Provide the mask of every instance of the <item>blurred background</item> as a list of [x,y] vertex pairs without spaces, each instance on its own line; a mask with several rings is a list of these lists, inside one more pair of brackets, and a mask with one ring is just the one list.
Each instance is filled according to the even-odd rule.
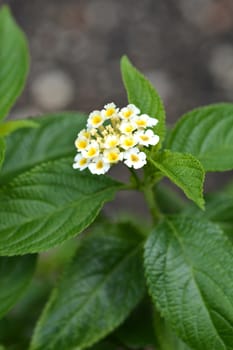
[[[181,114],[195,107],[216,102],[233,101],[233,0],[145,0],[141,1],[121,0],[1,0],[10,6],[16,19],[28,37],[31,55],[31,70],[25,91],[12,113],[12,117],[16,118],[64,110],[77,110],[88,112],[102,107],[105,103],[113,101],[121,106],[126,103],[126,95],[121,81],[119,62],[121,56],[126,53],[134,64],[147,76],[163,98],[167,113],[168,123],[174,123]],[[229,177],[229,173],[220,176],[208,175],[207,190],[222,184]]]

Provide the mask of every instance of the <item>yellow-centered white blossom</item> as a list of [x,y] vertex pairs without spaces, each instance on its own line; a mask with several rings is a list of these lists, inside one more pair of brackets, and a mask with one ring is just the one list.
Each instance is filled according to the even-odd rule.
[[129,150],[124,153],[124,162],[127,166],[131,168],[132,167],[136,169],[142,168],[147,162],[146,159],[146,155],[144,152],[140,152],[140,150],[136,147],[133,148]]
[[159,136],[155,134],[154,133],[151,129],[146,129],[148,130],[139,130],[135,133],[135,137],[140,145],[146,146],[147,147],[151,145],[155,145],[158,144],[159,140]]
[[102,174],[106,173],[109,169],[110,168],[110,164],[105,162],[102,156],[100,157],[96,157],[93,161],[89,163],[88,167],[91,172],[91,173],[99,175]]
[[109,118],[117,117],[118,115],[119,107],[118,109],[114,103],[110,103],[105,105],[103,111],[102,109],[101,113],[104,117],[106,119],[111,119]]
[[82,154],[79,153],[75,156],[74,161],[73,168],[76,169],[78,169],[82,171],[83,170],[87,168],[89,163],[89,160],[83,157]]
[[104,154],[103,152],[105,162],[112,164],[117,163],[123,158],[123,152],[122,154],[118,148],[113,148],[111,149],[104,150]]
[[126,107],[124,107],[120,110],[119,115],[121,119],[125,120],[129,120],[134,116],[138,115],[140,112],[140,111],[135,105],[131,104],[130,104]]
[[95,111],[91,113],[90,114],[88,120],[88,127],[93,128],[97,128],[102,125],[105,120],[105,118],[100,111]]
[[140,114],[140,110],[134,105],[130,104],[120,109],[113,103],[110,103],[105,105],[101,111],[94,111],[90,113],[87,122],[86,128],[80,131],[75,141],[75,145],[77,150],[77,154],[74,160],[73,168],[81,170],[88,168],[91,173],[100,175],[105,173],[110,169],[112,165],[116,164],[121,161],[127,166],[137,169],[143,167],[146,163],[146,154],[142,151],[143,147],[155,146],[159,141],[159,136],[155,134],[151,128],[157,124],[158,120],[145,114]]
[[132,135],[122,135],[120,138],[120,146],[125,150],[127,150],[133,147],[138,143],[137,139],[134,134],[130,134]]

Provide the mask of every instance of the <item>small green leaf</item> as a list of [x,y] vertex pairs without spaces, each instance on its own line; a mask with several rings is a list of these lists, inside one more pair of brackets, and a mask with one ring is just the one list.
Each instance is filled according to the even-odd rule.
[[160,223],[151,233],[145,247],[145,269],[150,292],[155,303],[162,314],[176,332],[191,348],[201,350],[233,350],[233,269],[233,246],[218,226],[200,219],[176,216]]
[[6,137],[7,144],[6,159],[0,175],[0,185],[9,182],[13,177],[42,163],[52,160],[58,160],[68,156],[74,156],[75,152],[74,141],[78,132],[86,126],[86,116],[79,113],[60,113],[62,114],[47,115],[33,119],[40,127],[27,130],[21,129]]
[[10,121],[0,124],[0,137],[4,137],[18,129],[25,128],[34,128],[39,126],[35,121],[28,119],[24,119],[20,120],[14,120]]
[[121,189],[122,184],[104,176],[93,176],[89,171],[85,172],[75,171],[72,167],[72,158],[68,158],[61,159],[47,162],[32,168],[28,171],[24,172],[9,183],[0,189],[0,255],[14,255],[32,253],[42,251],[61,243],[68,239],[78,234],[93,222],[105,202],[113,199],[116,191]]
[[12,306],[16,303],[29,284],[35,268],[36,259],[36,255],[29,255],[22,257],[0,257],[0,312],[0,317],[7,313]]
[[163,104],[161,99],[159,95],[150,82],[134,67],[126,56],[123,56],[121,60],[121,69],[123,81],[128,95],[128,99],[129,103],[135,104],[141,111],[141,112],[146,114],[159,120],[158,124],[154,127],[154,131],[160,136],[160,145],[164,138],[166,130],[165,129],[165,112]]
[[224,171],[233,169],[233,159],[232,155],[233,151],[233,104],[227,103],[222,104],[217,104],[199,108],[192,111],[186,114],[179,120],[170,134],[167,147],[178,152],[190,153],[199,159],[206,171]]
[[12,17],[9,9],[7,6],[3,6],[0,11],[0,48],[1,46],[0,58],[0,121],[7,115],[21,93],[24,86],[27,75],[29,63],[29,57],[27,43],[24,35]]
[[5,143],[3,138],[0,138],[0,169],[4,160],[5,154]]
[[76,255],[59,284],[52,294],[50,299],[39,321],[32,341],[31,350],[68,350],[77,347],[81,350],[90,346],[104,337],[115,329],[129,314],[143,296],[145,291],[144,276],[142,262],[142,248],[143,238],[134,226],[127,224],[105,225],[99,229],[97,234],[91,234],[81,242]]
[[157,153],[156,157],[155,157],[149,161],[175,184],[183,190],[187,197],[195,202],[200,208],[204,208],[203,189],[204,177],[205,173],[199,161],[190,154],[174,153],[166,149],[165,151]]

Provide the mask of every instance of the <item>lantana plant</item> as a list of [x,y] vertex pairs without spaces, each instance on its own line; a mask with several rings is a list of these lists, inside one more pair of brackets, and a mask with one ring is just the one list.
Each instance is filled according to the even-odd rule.
[[[121,72],[128,99],[127,106],[118,106],[113,102],[103,100],[103,108],[84,114],[77,112],[64,112],[16,121],[4,121],[24,86],[29,66],[27,42],[24,35],[13,19],[8,8],[4,6],[0,10],[0,161],[2,166],[0,176],[0,350],[115,350],[140,349],[169,350],[233,350],[233,184],[222,185],[222,189],[212,194],[203,194],[205,173],[233,170],[233,103],[220,103],[198,108],[182,116],[174,126],[166,130],[165,113],[162,101],[154,87],[132,64],[125,55],[121,60]],[[151,219],[135,214],[109,216],[104,209],[105,202],[113,201],[118,191],[140,191],[145,200]],[[124,171],[128,173],[128,180],[124,182],[117,180],[117,163],[122,163]],[[167,183],[164,178],[175,184],[179,191]]]

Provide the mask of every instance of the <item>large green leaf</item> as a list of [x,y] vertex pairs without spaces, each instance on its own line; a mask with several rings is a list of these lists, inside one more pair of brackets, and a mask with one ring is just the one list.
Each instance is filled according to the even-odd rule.
[[135,104],[141,111],[143,113],[147,114],[152,117],[158,119],[158,123],[154,129],[156,133],[160,136],[160,144],[163,140],[165,135],[165,112],[163,104],[161,99],[159,95],[155,89],[149,81],[134,67],[126,56],[123,56],[121,63],[121,69],[123,81],[127,92],[128,96],[129,103]]
[[28,118],[29,119],[11,120],[0,124],[0,137],[4,137],[17,130],[23,128],[34,128],[39,126],[36,122]]
[[30,281],[35,268],[36,258],[35,254],[22,257],[1,257],[0,260],[0,316],[1,318],[16,302],[20,297],[23,292],[24,292]]
[[203,165],[206,171],[224,171],[233,169],[233,159],[232,155],[233,151],[233,104],[223,103],[225,104],[217,104],[199,108],[188,113],[179,120],[170,134],[167,146],[173,150],[179,152],[190,153],[197,157]]
[[104,337],[120,324],[129,314],[143,296],[145,291],[144,276],[142,262],[142,249],[143,237],[133,225],[126,224],[104,225],[97,234],[91,234],[81,242],[76,255],[59,284],[52,294],[48,304],[40,319],[35,332],[30,349],[37,350],[69,350],[74,348],[85,349]]
[[13,19],[7,6],[3,6],[0,11],[0,48],[1,46],[0,55],[0,120],[2,120],[9,112],[11,108],[20,94],[24,86],[28,70],[29,63],[29,59],[27,43],[24,35]]
[[114,180],[103,176],[94,176],[88,171],[82,172],[73,170],[72,165],[72,158],[67,157],[59,160],[49,161],[35,167],[28,171],[24,172],[9,183],[0,189],[0,255],[10,255],[23,254],[42,251],[58,244],[74,236],[90,225],[97,215],[105,202],[111,200],[114,196],[116,191],[120,189],[122,185]]
[[0,138],[0,168],[1,168],[5,155],[5,143],[3,138]]
[[163,221],[152,232],[146,244],[145,251],[145,267],[150,292],[154,301],[158,308],[177,333],[191,348],[201,350],[233,350],[233,344],[233,256],[233,246],[217,225],[199,219],[177,216]]
[[8,136],[6,140],[7,141],[6,162],[5,162],[0,175],[0,184],[8,182],[16,175],[46,161],[53,160],[57,160],[67,156],[71,156],[75,154],[74,140],[78,132],[85,127],[86,121],[86,117],[79,113],[59,113],[61,114],[48,115],[38,118],[31,119],[38,124],[39,128],[27,129],[21,129]]
[[189,154],[183,154],[166,150],[159,153],[152,159],[150,159],[150,162],[174,183],[183,190],[187,197],[195,202],[200,208],[204,208],[203,190],[204,176],[205,174],[201,164],[198,160]]

